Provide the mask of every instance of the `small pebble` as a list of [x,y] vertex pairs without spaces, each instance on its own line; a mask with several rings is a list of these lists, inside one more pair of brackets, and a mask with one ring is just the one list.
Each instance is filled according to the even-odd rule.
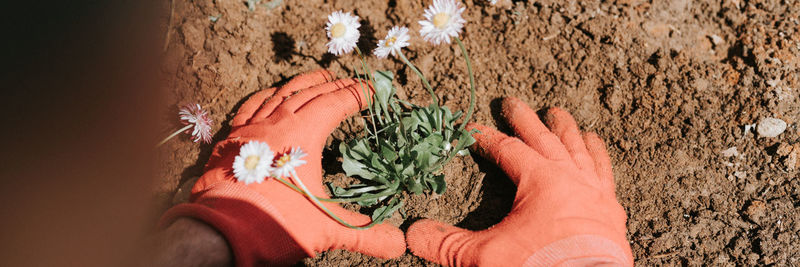
[[775,137],[779,135],[785,131],[787,127],[786,122],[776,118],[770,117],[761,120],[758,124],[757,131],[760,136],[767,137]]
[[788,143],[784,143],[786,142],[779,144],[778,148],[776,150],[776,154],[780,156],[787,156],[794,148],[794,146]]
[[724,39],[719,36],[715,34],[714,34],[710,36],[711,39],[714,44],[714,45],[718,45],[724,42]]
[[781,80],[779,79],[774,79],[770,80],[767,80],[766,83],[771,87],[775,87],[779,84]]
[[751,132],[751,128],[752,129],[756,127],[756,124],[754,123],[752,124],[748,124],[744,126],[744,130],[743,137],[747,135],[747,134]]
[[720,152],[724,157],[731,157],[738,156],[739,154],[739,153],[736,146],[734,146]]
[[796,150],[793,150],[784,160],[784,164],[787,169],[787,170],[792,171],[800,167],[800,163],[798,160],[798,154],[800,154],[800,152]]
[[730,162],[724,161],[723,164],[724,165],[728,167],[733,167],[734,165],[734,164]]

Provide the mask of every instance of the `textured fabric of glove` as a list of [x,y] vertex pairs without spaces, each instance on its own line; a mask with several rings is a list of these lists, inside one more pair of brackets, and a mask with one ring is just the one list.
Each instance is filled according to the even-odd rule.
[[[192,189],[191,203],[178,205],[169,210],[159,223],[165,227],[179,217],[191,217],[204,221],[222,233],[232,249],[237,266],[270,265],[288,265],[306,256],[314,256],[318,252],[334,249],[344,249],[382,258],[399,257],[406,249],[403,233],[397,228],[388,224],[379,224],[367,230],[355,230],[342,226],[313,205],[306,197],[270,178],[261,183],[246,184],[237,181],[233,174],[232,164],[241,146],[252,140],[265,141],[276,154],[288,151],[293,147],[299,147],[307,152],[306,164],[297,168],[297,174],[314,195],[328,197],[323,188],[321,160],[325,140],[342,120],[366,107],[366,95],[371,95],[372,89],[368,84],[352,79],[334,80],[330,72],[322,70],[295,77],[283,87],[263,90],[250,97],[241,107],[231,123],[232,131],[227,138],[216,145],[203,175]],[[371,221],[368,216],[348,211],[335,204],[325,203],[328,208],[343,220],[355,225],[365,225]]]
[[511,212],[497,225],[483,231],[471,231],[430,220],[422,220],[412,224],[407,233],[407,244],[414,254],[434,262],[450,266],[631,266],[633,262],[629,245],[626,239],[626,214],[616,199],[612,169],[604,143],[596,134],[580,132],[575,121],[569,113],[557,108],[550,109],[546,116],[547,128],[538,118],[537,114],[521,101],[513,97],[503,100],[503,115],[519,137],[510,137],[490,127],[473,124],[468,127],[481,131],[473,135],[477,140],[475,147],[479,154],[497,164],[518,187]]

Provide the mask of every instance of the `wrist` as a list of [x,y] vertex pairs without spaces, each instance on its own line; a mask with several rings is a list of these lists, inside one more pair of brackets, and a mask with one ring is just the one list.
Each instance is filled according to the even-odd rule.
[[166,227],[181,218],[192,218],[203,222],[216,230],[223,236],[233,253],[233,260],[236,266],[271,265],[289,265],[314,253],[305,250],[299,246],[295,239],[284,227],[284,219],[270,203],[262,196],[235,182],[220,182],[208,187],[205,191],[197,193],[193,198],[193,203],[180,204],[167,211],[159,223],[160,227]]
[[210,226],[202,222],[188,218],[179,218],[160,233],[154,241],[156,249],[151,256],[151,262],[146,266],[233,266],[231,250],[223,236]]
[[633,266],[633,260],[630,255],[630,247],[622,247],[615,242],[605,237],[586,234],[588,235],[577,235],[565,238],[555,241],[536,251],[525,260],[524,266]]

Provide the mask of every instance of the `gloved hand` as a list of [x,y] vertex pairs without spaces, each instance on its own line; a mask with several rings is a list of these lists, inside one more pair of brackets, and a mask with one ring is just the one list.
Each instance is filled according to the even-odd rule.
[[[404,253],[406,248],[402,231],[388,224],[379,224],[367,230],[356,230],[345,227],[333,220],[316,207],[304,196],[273,179],[267,178],[264,182],[245,185],[234,178],[232,166],[241,146],[252,140],[266,142],[273,150],[281,154],[296,146],[307,152],[306,164],[296,168],[298,176],[314,195],[327,197],[322,185],[321,157],[326,138],[348,116],[366,107],[364,92],[372,93],[372,88],[353,79],[334,80],[330,72],[322,70],[298,76],[279,89],[273,88],[261,91],[249,98],[241,107],[232,121],[232,130],[228,138],[216,144],[212,155],[205,168],[205,172],[192,189],[191,203],[178,205],[172,208],[163,216],[160,225],[167,226],[179,217],[191,217],[205,222],[218,230],[226,239],[233,252],[237,266],[287,265],[307,256],[313,256],[318,252],[334,249],[345,249],[383,258],[397,257]],[[335,204],[326,203],[327,208],[350,224],[363,225],[372,221],[367,216],[348,211]]]
[[550,266],[557,265],[572,266],[601,265],[605,264],[631,266],[633,262],[631,251],[626,238],[626,214],[616,199],[613,175],[609,158],[603,141],[594,133],[581,134],[576,123],[569,113],[557,108],[550,109],[546,117],[549,129],[539,120],[537,114],[521,101],[514,98],[508,98],[503,101],[503,115],[520,138],[513,138],[486,126],[473,124],[468,126],[481,132],[474,134],[478,153],[499,165],[517,186],[517,192],[512,209],[506,218],[496,225],[486,230],[474,232],[430,220],[422,220],[411,225],[407,233],[407,244],[414,254],[434,262],[451,266]]

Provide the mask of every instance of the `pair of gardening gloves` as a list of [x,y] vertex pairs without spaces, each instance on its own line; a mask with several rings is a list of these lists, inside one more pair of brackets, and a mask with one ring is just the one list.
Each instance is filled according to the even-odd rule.
[[[329,71],[321,70],[297,76],[282,87],[263,90],[250,97],[241,107],[232,121],[232,133],[216,145],[205,172],[192,189],[191,202],[173,207],[161,218],[160,225],[164,228],[180,217],[199,219],[217,229],[226,239],[233,252],[236,266],[288,265],[322,251],[344,249],[382,258],[397,258],[409,248],[414,254],[434,262],[451,266],[510,266],[517,265],[536,266],[602,264],[632,266],[632,256],[626,237],[626,214],[616,199],[612,169],[603,141],[593,133],[581,133],[572,117],[562,109],[553,108],[547,114],[548,129],[526,104],[514,98],[503,100],[503,114],[519,137],[510,137],[486,126],[473,124],[468,126],[481,131],[473,136],[478,140],[475,147],[479,154],[499,165],[518,187],[512,210],[506,218],[492,228],[476,232],[425,219],[412,224],[406,234],[393,225],[384,223],[365,230],[347,228],[330,218],[303,195],[269,177],[262,183],[245,184],[234,179],[232,164],[242,145],[253,140],[265,142],[280,154],[298,146],[308,152],[307,164],[297,168],[297,175],[314,195],[327,196],[322,184],[321,156],[326,139],[342,120],[368,106],[366,97],[373,89],[355,79],[335,80]],[[322,204],[349,224],[366,225],[371,219],[367,216],[346,210],[335,203]]]

